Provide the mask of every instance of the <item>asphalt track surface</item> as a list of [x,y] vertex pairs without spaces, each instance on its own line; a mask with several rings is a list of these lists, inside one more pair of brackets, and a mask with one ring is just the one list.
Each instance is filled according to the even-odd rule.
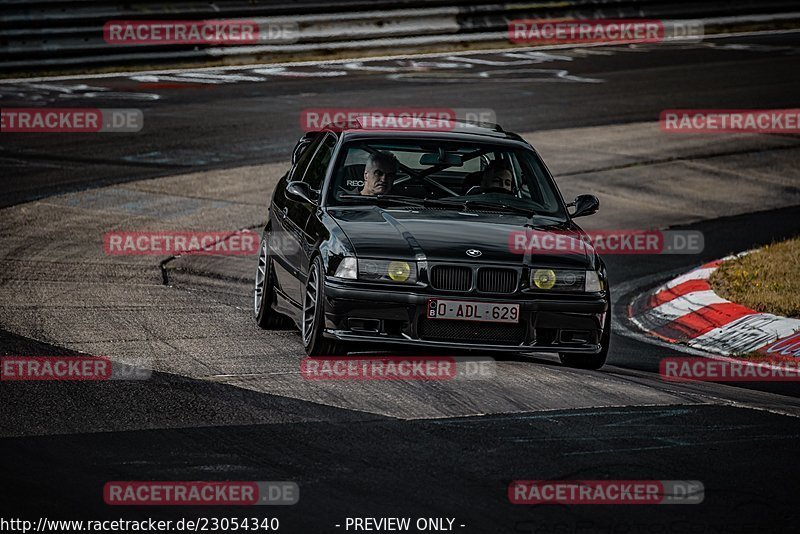
[[[800,436],[798,388],[793,384],[668,384],[657,377],[659,359],[684,353],[629,334],[622,310],[632,295],[707,260],[800,234],[796,139],[737,139],[734,147],[694,138],[691,149],[711,151],[687,162],[642,165],[634,161],[599,166],[591,179],[584,176],[600,153],[624,153],[629,146],[613,147],[615,136],[655,120],[665,108],[798,108],[800,36],[790,35],[733,38],[673,47],[612,47],[554,52],[560,58],[487,54],[409,61],[377,61],[355,67],[293,67],[275,74],[221,70],[217,82],[187,83],[185,72],[137,80],[124,77],[0,85],[3,106],[39,105],[141,108],[147,127],[141,134],[105,134],[92,137],[3,134],[0,143],[3,166],[2,265],[2,353],[60,355],[93,347],[126,361],[152,357],[152,380],[98,383],[6,383],[0,384],[3,517],[92,518],[279,517],[283,532],[341,532],[346,517],[452,517],[460,532],[790,532],[798,522],[796,443]],[[300,134],[299,111],[312,106],[407,106],[494,108],[499,122],[510,130],[532,133],[548,159],[548,139],[597,138],[598,154],[553,149],[551,163],[564,191],[585,188],[594,179],[605,196],[602,224],[665,225],[704,231],[707,249],[692,256],[609,256],[606,260],[615,288],[615,330],[608,366],[597,372],[564,369],[549,356],[499,358],[497,379],[462,383],[311,385],[296,378],[300,346],[295,332],[259,332],[249,319],[248,263],[199,264],[179,258],[162,286],[160,263],[81,259],[81,237],[130,219],[105,220],[115,212],[97,200],[137,188],[175,196],[195,179],[159,178],[196,172],[238,177],[235,195],[205,198],[207,190],[198,185],[199,207],[171,221],[206,226],[236,216],[236,224],[259,225],[268,194],[241,213],[214,203],[248,192],[243,165],[275,173]],[[290,507],[226,508],[110,508],[102,502],[102,486],[108,480],[293,480],[301,487],[300,503]],[[703,504],[679,506],[514,506],[505,495],[509,481],[521,479],[609,479],[702,480],[706,490]],[[654,191],[600,178],[609,172],[644,181],[662,179],[685,163],[697,188],[678,195],[669,183]],[[100,307],[105,285],[92,290],[93,280],[131,284],[122,294],[143,318],[132,325],[114,301]],[[163,332],[183,328],[190,332],[185,340],[168,339]],[[747,178],[733,179],[736,170],[759,170]],[[170,211],[163,205],[150,213],[154,220]],[[134,337],[138,326],[146,324],[148,336]],[[143,275],[158,280],[141,290]],[[140,354],[143,346],[164,354]]]

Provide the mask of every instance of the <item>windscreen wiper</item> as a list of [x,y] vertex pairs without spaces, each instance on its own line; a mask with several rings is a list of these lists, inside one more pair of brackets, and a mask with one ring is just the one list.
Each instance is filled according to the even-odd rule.
[[336,197],[341,200],[365,200],[372,204],[387,203],[417,207],[424,207],[423,199],[398,195],[377,195],[373,196],[353,194],[343,194]]
[[389,194],[371,196],[351,194],[338,195],[338,199],[368,199],[379,202],[389,202],[407,205],[412,205],[416,207],[426,207],[430,206],[460,208],[463,207],[464,203],[457,203],[443,200],[405,196],[401,195],[393,195]]
[[354,199],[365,200],[369,200],[375,203],[389,203],[417,207],[426,207],[431,206],[455,208],[466,210],[472,208],[478,208],[501,209],[508,211],[525,215],[529,217],[536,214],[535,210],[505,204],[474,200],[454,200],[426,199],[392,194],[371,196],[352,194],[346,194],[336,197],[343,200],[350,200]]
[[473,208],[500,209],[525,215],[525,216],[530,217],[537,214],[536,210],[529,208],[525,208],[502,203],[498,203],[476,200],[455,200],[453,201],[438,201],[445,203],[462,206],[466,209]]

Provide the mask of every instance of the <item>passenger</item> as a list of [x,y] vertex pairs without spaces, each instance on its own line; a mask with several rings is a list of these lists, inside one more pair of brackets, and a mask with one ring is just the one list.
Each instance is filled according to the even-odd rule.
[[485,190],[492,188],[502,188],[512,192],[513,175],[510,169],[503,163],[499,161],[494,161],[484,170],[482,179],[481,188]]
[[399,165],[396,156],[389,152],[378,152],[370,155],[364,173],[364,185],[360,193],[362,195],[371,196],[389,194],[397,174]]

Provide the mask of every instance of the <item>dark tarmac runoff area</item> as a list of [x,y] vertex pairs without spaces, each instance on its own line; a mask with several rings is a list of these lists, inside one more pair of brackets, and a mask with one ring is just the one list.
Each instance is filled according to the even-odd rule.
[[[800,136],[785,133],[677,134],[661,130],[660,112],[671,109],[800,109],[800,31],[708,38],[702,42],[492,51],[302,64],[170,71],[0,82],[1,107],[75,107],[140,109],[145,126],[136,133],[0,133],[0,356],[103,356],[113,362],[114,373],[141,379],[85,381],[0,381],[0,531],[15,531],[8,519],[30,520],[32,532],[98,531],[88,521],[171,521],[169,531],[261,531],[295,533],[420,532],[562,534],[727,534],[799,532],[800,387],[797,382],[672,382],[658,375],[661,359],[701,354],[647,335],[628,319],[628,305],[639,295],[708,262],[800,235]],[[257,256],[115,256],[103,252],[104,235],[114,230],[262,230],[273,190],[290,165],[291,152],[302,133],[302,110],[337,107],[490,109],[504,129],[519,133],[540,152],[566,200],[587,192],[600,198],[598,214],[575,221],[587,230],[651,228],[701,231],[705,245],[699,254],[604,255],[612,291],[612,333],[607,364],[597,371],[562,366],[556,354],[494,354],[494,375],[472,380],[322,381],[302,378],[303,339],[296,329],[259,330],[251,312]],[[108,505],[108,484],[122,481],[262,481],[291,483],[299,495],[293,505]],[[659,504],[515,504],[509,493],[517,481],[658,481],[702,486],[701,497]]]

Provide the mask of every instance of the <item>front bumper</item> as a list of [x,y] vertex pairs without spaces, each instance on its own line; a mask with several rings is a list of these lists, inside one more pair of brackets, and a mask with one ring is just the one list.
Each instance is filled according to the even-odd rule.
[[[518,292],[512,295],[459,294],[428,291],[415,287],[402,290],[398,288],[359,287],[328,277],[325,282],[325,337],[336,340],[369,344],[408,346],[435,349],[451,349],[477,351],[524,352],[562,352],[594,354],[601,352],[602,325],[609,307],[606,295],[537,295]],[[427,305],[430,298],[520,304],[521,317],[519,325],[507,325],[495,323],[477,323],[439,319],[431,320],[426,317]]]

